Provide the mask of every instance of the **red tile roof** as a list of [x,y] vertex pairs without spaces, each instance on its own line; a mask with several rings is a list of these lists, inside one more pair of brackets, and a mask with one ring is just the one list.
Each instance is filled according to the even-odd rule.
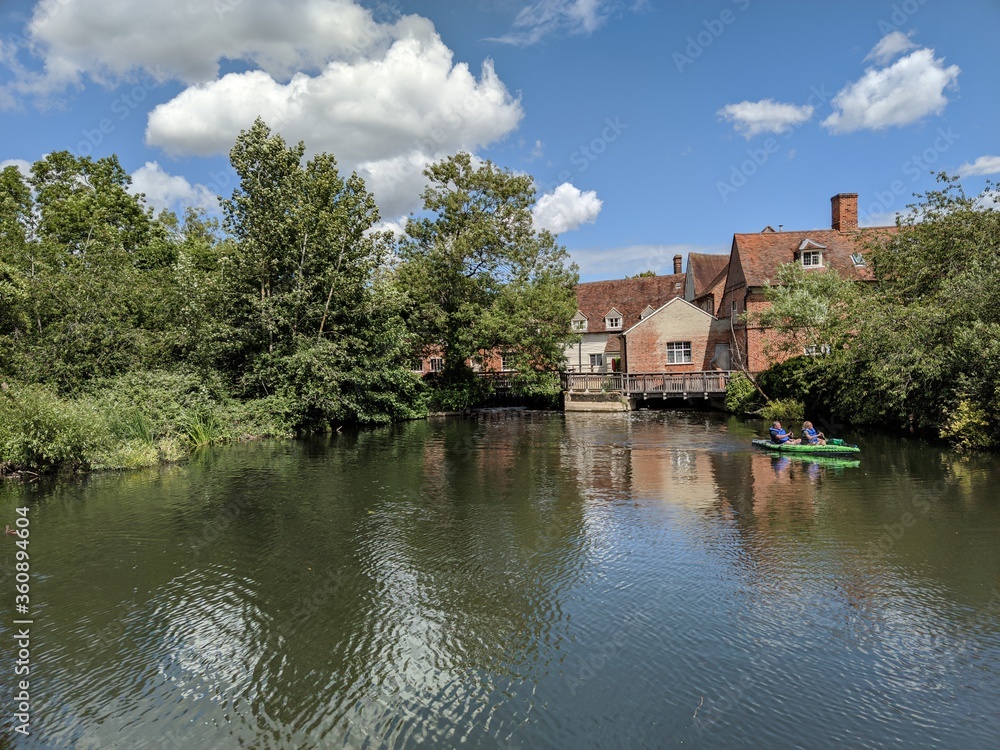
[[864,253],[864,242],[869,232],[895,231],[895,227],[881,227],[865,230],[846,232],[830,230],[788,231],[745,234],[734,234],[733,243],[739,254],[740,261],[748,287],[759,287],[774,279],[778,266],[795,261],[800,246],[806,239],[823,246],[822,255],[823,268],[833,268],[846,278],[858,280],[869,280],[873,278],[870,266],[856,266],[850,257],[855,253]]
[[692,276],[694,284],[694,298],[699,297],[712,289],[719,280],[720,276],[728,270],[730,254],[708,254],[691,252],[688,257],[688,268]]
[[657,309],[674,297],[683,297],[684,273],[659,276],[583,283],[576,286],[578,309],[588,318],[587,333],[605,332],[604,316],[614,308],[622,314],[622,331],[640,321],[640,314],[649,306]]

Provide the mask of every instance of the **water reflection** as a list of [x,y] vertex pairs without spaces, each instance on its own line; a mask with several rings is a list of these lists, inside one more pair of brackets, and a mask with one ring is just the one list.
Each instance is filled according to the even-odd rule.
[[[303,442],[240,446],[204,453],[190,466],[126,475],[104,475],[46,488],[0,487],[0,508],[32,502],[33,585],[37,604],[38,732],[26,747],[501,747],[727,747],[753,741],[767,747],[991,746],[1000,729],[1000,524],[994,459],[959,459],[917,443],[865,436],[862,461],[799,461],[750,449],[755,426],[707,413],[551,414],[499,412],[468,419],[421,422]],[[0,663],[2,684],[12,684],[11,664]]]

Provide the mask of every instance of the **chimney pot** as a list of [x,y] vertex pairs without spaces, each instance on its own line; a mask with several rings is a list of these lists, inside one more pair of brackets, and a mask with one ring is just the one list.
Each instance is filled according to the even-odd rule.
[[678,274],[682,273],[682,265],[683,259],[682,255],[678,254],[674,256],[673,261],[674,268],[673,273]]
[[858,229],[858,193],[841,193],[831,197],[832,229],[843,232],[852,231]]

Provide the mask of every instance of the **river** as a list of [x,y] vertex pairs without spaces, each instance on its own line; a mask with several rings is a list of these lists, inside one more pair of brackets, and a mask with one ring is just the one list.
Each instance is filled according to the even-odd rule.
[[49,748],[737,748],[997,748],[1000,743],[1000,467],[997,457],[963,458],[915,440],[847,434],[864,448],[859,463],[778,460],[749,446],[760,426],[712,413],[657,411],[597,415],[499,411],[468,418],[416,422],[310,440],[239,445],[204,451],[184,465],[41,484],[0,486],[0,522],[14,524],[19,506],[30,511],[30,680],[30,736],[10,730],[16,708],[15,537],[2,540],[2,747]]

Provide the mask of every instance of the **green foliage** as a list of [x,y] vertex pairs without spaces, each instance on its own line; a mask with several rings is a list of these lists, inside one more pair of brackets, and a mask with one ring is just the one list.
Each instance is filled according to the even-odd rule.
[[40,385],[10,385],[0,393],[0,467],[7,471],[25,469],[47,471],[61,466],[73,469],[89,468],[99,447],[108,442],[109,430],[103,414],[89,401],[72,402],[63,400],[50,390]]
[[758,391],[746,376],[741,373],[735,373],[730,379],[726,391],[726,407],[729,412],[742,415],[753,413],[759,408],[762,399]]
[[766,310],[749,316],[749,324],[777,330],[782,335],[774,353],[801,353],[806,346],[827,346],[840,349],[850,338],[854,328],[854,317],[859,293],[858,284],[845,279],[833,270],[807,270],[799,263],[788,263],[778,267],[775,281],[764,288],[764,296],[771,304]]
[[[489,162],[475,167],[469,154],[464,152],[427,167],[425,173],[431,183],[423,195],[426,217],[410,219],[399,253],[398,283],[409,294],[407,321],[419,350],[440,347],[444,354],[444,375],[432,381],[438,402],[456,409],[473,402],[479,388],[466,372],[467,362],[485,353],[507,353],[519,372],[556,370],[561,366],[563,346],[572,336],[569,322],[575,310],[574,286],[578,278],[565,250],[548,231],[535,231],[531,210],[536,198],[531,177],[499,169]],[[463,387],[472,389],[465,396],[458,393]]]
[[464,411],[484,403],[491,391],[491,386],[487,379],[480,377],[468,367],[464,367],[433,374],[426,379],[431,391],[429,409],[434,412]]
[[782,303],[768,322],[809,331],[810,343],[830,342],[832,355],[767,373],[760,379],[787,396],[804,400],[811,410],[833,411],[854,423],[889,426],[936,435],[968,448],[982,448],[1000,444],[1000,253],[1000,213],[994,207],[999,195],[992,184],[979,197],[967,197],[956,180],[940,174],[943,189],[927,192],[894,232],[870,235],[867,257],[876,277],[876,285],[849,285],[853,292],[832,282],[821,296],[814,281],[823,277],[813,271],[788,280],[791,288],[771,297]]
[[[407,260],[397,270],[391,267],[395,241],[390,233],[376,230],[380,220],[375,200],[357,174],[341,175],[333,155],[321,153],[307,159],[304,144],[288,145],[260,119],[238,137],[229,157],[240,182],[223,206],[222,221],[195,210],[157,215],[130,189],[130,179],[115,156],[95,159],[54,151],[35,163],[27,179],[13,166],[0,170],[0,378],[19,382],[2,396],[2,468],[127,468],[183,459],[192,447],[227,441],[325,431],[343,423],[376,424],[425,416],[433,398],[439,408],[466,408],[485,395],[488,385],[468,372],[464,362],[477,352],[509,351],[518,365],[517,392],[548,394],[575,306],[572,288],[577,276],[551,234],[535,232],[530,214],[534,196],[531,180],[493,167],[473,168],[467,153],[428,168],[432,183],[425,196],[432,218],[413,221]],[[416,349],[445,341],[450,366],[437,395],[407,367]]]
[[763,406],[759,411],[760,416],[765,420],[769,422],[777,421],[786,421],[790,422],[804,419],[805,413],[805,407],[802,402],[794,399],[777,399],[771,401]]
[[996,429],[991,427],[990,416],[985,408],[963,397],[956,407],[945,415],[945,420],[940,430],[942,437],[952,441],[962,448],[971,449],[982,449],[994,447],[997,443]]

